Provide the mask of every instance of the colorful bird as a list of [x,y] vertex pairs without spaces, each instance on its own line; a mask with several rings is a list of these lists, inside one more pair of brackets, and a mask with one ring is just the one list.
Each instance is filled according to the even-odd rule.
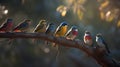
[[[47,26],[45,34],[52,36],[53,36],[56,29],[55,26],[55,24],[51,23]],[[50,43],[46,41],[45,43],[48,44]]]
[[[57,28],[55,32],[55,37],[64,37],[67,31],[68,26],[67,21],[66,23],[65,21],[61,23]],[[53,46],[56,46],[56,44],[53,44]]]
[[110,51],[107,44],[102,36],[102,34],[97,34],[96,36],[96,40],[98,47],[104,48],[109,54],[110,52]]
[[18,24],[13,30],[13,32],[26,32],[28,29],[31,23],[31,20],[25,19],[27,20],[25,20],[21,23]]
[[0,32],[10,32],[12,28],[13,24],[13,19],[8,19],[1,25],[0,30]]
[[91,34],[89,31],[85,31],[84,38],[84,43],[87,45],[92,46],[93,42]]
[[65,33],[66,34],[68,26],[67,21],[66,23],[65,21],[61,23],[56,30],[55,35],[57,37],[64,37]]
[[45,33],[49,35],[54,35],[55,29],[55,24],[51,23],[47,26],[46,31]]
[[[64,37],[67,31],[68,27],[67,21],[66,23],[65,21],[61,23],[57,28],[55,32],[55,36],[58,37]],[[61,47],[58,45],[54,43],[53,46],[58,48],[57,49],[56,60],[57,60],[58,55],[59,57],[60,51],[62,47]]]
[[[45,33],[46,31],[47,24],[46,20],[40,20],[39,22],[33,31],[35,33]],[[34,44],[38,42],[40,40],[36,39],[32,39],[32,41]]]
[[[17,25],[13,30],[13,32],[26,32],[28,29],[31,23],[31,20],[25,19],[27,20],[25,20]],[[11,43],[12,45],[13,40],[16,40],[12,38],[11,37],[8,41],[9,46]]]
[[73,40],[77,37],[78,33],[78,28],[76,26],[72,26],[68,31],[65,36],[67,40],[68,39]]
[[46,20],[40,20],[40,21],[36,27],[33,32],[40,33],[45,33],[47,25],[47,24]]

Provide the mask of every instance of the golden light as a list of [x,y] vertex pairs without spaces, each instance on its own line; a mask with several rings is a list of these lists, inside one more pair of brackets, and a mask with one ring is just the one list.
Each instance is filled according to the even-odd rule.
[[8,14],[8,10],[4,10],[3,14]]
[[106,13],[106,17],[110,16],[111,12],[112,11],[109,11]]
[[61,12],[61,15],[64,17],[66,15],[67,11],[65,10]]
[[120,29],[120,19],[117,24],[117,28],[118,26]]
[[105,16],[106,16],[106,21],[111,22],[114,18],[114,14],[111,13],[111,11],[108,11]]
[[61,14],[62,17],[63,15],[63,18],[66,14],[68,10],[69,9],[65,6],[61,5],[55,10]]

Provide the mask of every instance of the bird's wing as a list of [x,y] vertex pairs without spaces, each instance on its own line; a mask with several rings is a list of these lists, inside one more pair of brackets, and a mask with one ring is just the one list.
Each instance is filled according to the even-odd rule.
[[7,25],[7,23],[3,23],[1,26],[1,28],[5,28]]
[[46,32],[45,32],[47,35],[50,31],[50,26],[48,25],[46,29]]
[[59,32],[61,28],[61,26],[58,26],[55,32],[55,36],[57,33],[58,32]]
[[71,31],[71,29],[69,30],[68,31],[65,35],[65,37],[69,36]]
[[110,51],[107,44],[102,37],[103,42],[108,53],[110,53]]
[[24,22],[20,24],[14,28],[14,30],[18,29],[22,29],[27,27],[28,24]]
[[44,25],[42,24],[39,25],[38,24],[35,30],[35,32],[36,32],[44,27]]

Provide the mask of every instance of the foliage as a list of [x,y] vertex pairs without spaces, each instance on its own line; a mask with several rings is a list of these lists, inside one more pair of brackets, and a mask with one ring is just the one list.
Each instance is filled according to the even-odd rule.
[[120,5],[120,1],[118,0],[98,0],[98,1],[100,4],[99,8],[100,12],[100,16],[102,20],[106,20],[106,21],[110,22],[114,20],[117,21],[117,27],[119,24],[120,16],[119,11],[120,13],[120,7],[119,9]]
[[[48,21],[48,23],[51,23],[52,22],[56,24],[56,28],[62,21],[67,21],[69,24],[69,29],[71,25],[77,25],[79,29],[79,35],[77,38],[81,40],[83,39],[83,34],[85,30],[88,30],[93,33],[92,34],[94,39],[95,34],[100,32],[101,33],[104,35],[105,39],[109,45],[109,47],[112,53],[111,56],[117,59],[118,60],[120,60],[120,50],[119,52],[120,46],[120,22],[119,18],[120,8],[119,0],[10,0],[0,0],[0,4],[5,5],[9,12],[7,15],[8,18],[13,18],[14,20],[14,26],[21,22],[23,19],[27,18],[32,19],[32,24],[29,32],[33,31],[33,30],[38,23],[41,19],[44,19]],[[57,67],[55,66],[59,63],[55,63],[54,59],[56,54],[56,49],[50,46],[45,46],[43,41],[40,40],[39,43],[35,44],[34,45],[30,39],[16,39],[13,43],[13,45],[17,48],[11,48],[11,46],[6,44],[6,41],[1,43],[0,46],[1,54],[0,59],[0,66],[3,67],[5,66],[8,67],[11,65],[11,67],[28,67],[32,66],[39,67],[43,66],[50,67]],[[79,61],[81,61],[84,62],[82,63],[91,67],[99,67],[99,66],[95,61],[90,58],[85,54],[79,50],[71,48],[67,49],[65,49],[67,48],[63,49],[60,56],[61,58],[60,67],[80,67],[77,62],[72,61],[68,56],[72,55]],[[48,53],[44,52],[49,48],[50,52]],[[112,23],[107,23],[107,22],[111,22]],[[4,21],[3,20],[3,19],[0,19],[1,20]],[[2,22],[0,21],[0,22],[1,24]]]
[[73,10],[71,11],[78,16],[80,20],[82,20],[84,13],[83,13],[85,10],[83,6],[83,4],[84,4],[86,0],[65,0],[65,4],[67,5],[62,5],[58,6],[57,11],[60,12],[61,15],[64,16],[66,15],[69,10]]

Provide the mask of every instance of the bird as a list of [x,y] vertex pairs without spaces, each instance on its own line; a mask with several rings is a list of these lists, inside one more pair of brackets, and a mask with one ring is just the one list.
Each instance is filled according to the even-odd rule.
[[[56,29],[55,24],[51,23],[47,26],[45,34],[52,36],[53,36]],[[46,41],[45,43],[48,44],[50,43]]]
[[65,35],[66,39],[74,40],[78,35],[78,30],[77,26],[72,26]]
[[104,39],[102,35],[102,33],[101,35],[100,33],[96,35],[96,42],[99,48],[100,47],[104,49],[109,53],[110,53],[110,51],[107,44]]
[[[68,25],[66,21],[64,21],[61,23],[60,24],[57,28],[54,35],[56,37],[64,37],[67,31],[68,27]],[[53,46],[56,46],[56,44],[53,44]]]
[[13,23],[13,19],[9,19],[11,18],[7,19],[6,20],[0,27],[0,32],[10,32],[12,29]]
[[[64,37],[67,31],[68,27],[68,25],[66,21],[64,21],[61,23],[60,24],[57,28],[54,35],[56,37]],[[61,45],[58,45],[54,43],[53,42],[53,46],[57,48],[56,61],[60,53],[60,51],[62,47],[59,46]]]
[[[29,27],[31,24],[31,20],[27,19],[24,20],[24,21],[20,23],[14,28],[13,29],[12,31],[14,32],[18,32],[23,33],[27,32]],[[14,38],[10,38],[8,41],[9,46],[11,43],[12,45],[13,40],[16,40]]]
[[25,19],[25,20],[17,25],[13,30],[13,32],[27,32],[29,27],[30,27],[31,23],[31,20],[27,19]]
[[46,32],[47,22],[46,20],[40,20],[39,22],[33,31],[35,33],[45,33]]
[[[47,21],[42,19],[42,20],[39,21],[39,22],[33,31],[33,33],[45,33],[46,32],[47,22]],[[38,42],[38,39],[32,39],[32,41],[34,44]]]
[[89,31],[85,31],[84,38],[84,43],[89,46],[92,46],[93,42],[91,34]]

